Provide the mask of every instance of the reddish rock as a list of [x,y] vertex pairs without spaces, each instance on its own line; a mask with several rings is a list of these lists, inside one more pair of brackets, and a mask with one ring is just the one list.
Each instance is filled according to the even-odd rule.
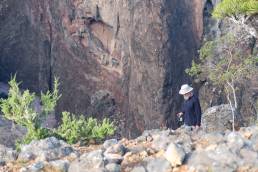
[[[180,85],[188,81],[184,69],[189,66],[199,47],[203,29],[202,15],[203,7],[203,2],[196,0],[175,0],[167,1],[157,0],[153,1],[137,0],[133,1],[111,0],[104,1],[100,0],[69,0],[65,1],[53,0],[36,1],[32,0],[2,0],[0,4],[0,26],[0,80],[6,82],[10,79],[10,75],[17,72],[19,80],[23,81],[22,86],[38,92],[52,88],[53,76],[60,77],[61,84],[60,89],[62,96],[57,108],[57,112],[67,110],[75,113],[92,114],[99,118],[106,116],[115,118],[126,122],[122,132],[127,135],[134,136],[146,129],[159,127],[163,120],[177,111],[180,100],[178,100],[178,90]],[[92,106],[90,99],[100,90],[108,90],[109,96]],[[172,119],[170,125],[176,126]]]

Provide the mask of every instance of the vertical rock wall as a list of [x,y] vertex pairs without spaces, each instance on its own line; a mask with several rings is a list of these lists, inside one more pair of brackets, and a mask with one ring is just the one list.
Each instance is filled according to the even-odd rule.
[[53,0],[38,1],[34,0],[2,0],[0,4],[0,80],[5,82],[9,81],[9,75],[17,72],[19,80],[23,81],[22,87],[37,91],[51,89],[54,76],[59,76],[61,83],[61,89],[62,97],[57,108],[57,113],[66,110],[73,112],[94,115],[99,118],[108,117],[116,119],[123,127],[123,133],[133,137],[145,129],[159,127],[164,119],[170,117],[170,125],[175,126],[174,119],[170,116],[177,111],[180,100],[177,95],[180,85],[188,81],[184,71],[190,64],[195,55],[200,43],[203,25],[202,20],[203,3],[198,0],[132,0],[128,1],[122,0],[69,0],[65,1]]

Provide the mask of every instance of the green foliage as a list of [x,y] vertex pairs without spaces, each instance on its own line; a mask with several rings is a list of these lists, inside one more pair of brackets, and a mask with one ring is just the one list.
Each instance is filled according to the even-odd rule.
[[9,81],[10,89],[8,95],[8,99],[1,99],[1,105],[0,105],[5,118],[6,118],[13,121],[18,124],[23,126],[27,126],[28,125],[36,119],[36,114],[32,107],[32,104],[35,98],[35,94],[31,94],[28,89],[22,93],[20,92],[19,85],[21,84],[16,82],[16,76],[15,76]]
[[209,41],[205,43],[202,47],[199,52],[200,54],[200,59],[202,62],[206,60],[210,55],[211,54],[213,49],[214,49],[215,43],[214,41]]
[[104,119],[100,124],[97,120],[98,119],[90,118],[86,119],[84,116],[80,116],[80,118],[75,118],[77,117],[73,114],[68,113],[70,112],[63,112],[62,115],[62,123],[55,132],[58,135],[69,143],[72,144],[77,142],[80,140],[89,140],[93,139],[96,140],[103,139],[108,136],[113,135],[115,131],[115,128],[113,124],[108,119]]
[[218,4],[215,8],[212,15],[216,18],[222,19],[226,17],[228,17],[240,15],[250,15],[257,14],[258,12],[258,1],[256,0],[224,0]]
[[192,77],[197,76],[201,74],[201,65],[194,62],[194,59],[192,62],[192,66],[191,67],[186,69],[185,71],[188,75]]
[[256,68],[255,63],[257,63],[257,56],[245,55],[241,50],[242,46],[241,42],[245,42],[240,38],[236,38],[230,34],[213,41],[205,43],[202,47],[200,51],[200,62],[201,63],[197,64],[193,62],[191,67],[185,71],[191,76],[197,77],[201,74],[205,74],[207,78],[215,83],[215,84],[223,86],[227,82],[239,82],[243,79],[249,76],[254,72]]
[[30,93],[28,89],[22,92],[19,88],[20,83],[17,83],[15,75],[9,82],[10,87],[7,99],[0,99],[0,106],[4,117],[18,124],[27,128],[27,133],[25,137],[21,140],[17,142],[17,147],[19,147],[19,144],[25,144],[30,142],[35,139],[35,140],[42,139],[49,136],[51,132],[47,129],[41,127],[41,120],[48,115],[48,113],[53,111],[57,101],[60,97],[58,94],[58,81],[59,80],[55,79],[54,87],[55,89],[53,93],[47,92],[47,94],[42,93],[41,102],[43,105],[43,112],[37,112],[34,105],[35,99],[35,93]]
[[22,140],[18,140],[16,144],[16,148],[19,149],[22,144],[27,144],[34,140],[43,139],[47,137],[54,136],[61,138],[72,144],[80,140],[92,140],[90,139],[98,140],[103,139],[108,136],[113,135],[115,131],[114,125],[108,119],[104,119],[102,122],[98,122],[97,119],[91,118],[86,119],[84,116],[77,118],[72,114],[68,112],[62,112],[62,124],[56,129],[49,129],[41,127],[42,119],[44,118],[52,112],[53,112],[58,100],[60,99],[60,95],[58,89],[59,85],[59,81],[55,78],[54,84],[54,88],[52,92],[48,91],[45,93],[41,93],[41,100],[42,108],[40,112],[37,112],[34,105],[35,99],[36,98],[35,93],[30,93],[28,89],[22,92],[19,88],[20,83],[17,83],[15,75],[9,82],[10,88],[9,93],[7,99],[0,99],[0,105],[1,109],[5,118],[11,120],[19,125],[26,127],[27,131],[26,135]]
[[54,88],[52,94],[49,90],[45,93],[41,92],[41,100],[43,107],[42,111],[46,113],[46,114],[53,111],[55,107],[58,100],[60,99],[61,95],[60,96],[58,88],[59,86],[59,79],[57,78],[55,78],[54,83]]

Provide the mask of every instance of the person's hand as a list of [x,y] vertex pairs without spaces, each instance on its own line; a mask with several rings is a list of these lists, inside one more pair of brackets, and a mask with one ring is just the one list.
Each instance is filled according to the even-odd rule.
[[178,113],[177,114],[178,118],[179,117],[183,115],[183,114],[184,113],[180,112]]

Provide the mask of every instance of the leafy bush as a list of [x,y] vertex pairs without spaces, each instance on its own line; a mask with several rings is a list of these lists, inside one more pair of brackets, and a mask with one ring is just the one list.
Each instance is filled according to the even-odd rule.
[[192,77],[197,76],[200,74],[201,74],[201,65],[196,63],[195,63],[194,59],[192,62],[192,66],[191,67],[186,69],[185,71],[188,75]]
[[56,129],[49,129],[41,127],[42,120],[48,116],[52,112],[53,112],[56,105],[61,96],[58,91],[59,83],[58,79],[56,77],[54,83],[54,88],[52,92],[48,91],[45,93],[41,93],[41,102],[42,106],[40,112],[37,112],[34,106],[34,103],[36,98],[35,93],[30,93],[28,89],[22,92],[19,88],[20,83],[17,83],[15,75],[9,82],[10,88],[7,99],[0,99],[0,106],[3,113],[4,117],[10,120],[19,125],[26,127],[27,131],[25,137],[21,140],[17,141],[16,148],[19,149],[21,144],[28,144],[33,140],[37,140],[47,138],[45,137],[55,136],[63,139],[69,143],[74,143],[80,140],[89,140],[93,139],[96,140],[103,139],[107,136],[113,135],[115,130],[114,125],[108,119],[104,119],[102,122],[98,122],[97,119],[91,118],[86,119],[85,117],[76,118],[75,115],[65,112],[62,113],[62,124]]
[[41,102],[43,104],[41,112],[37,112],[34,106],[35,98],[36,98],[35,93],[30,93],[28,89],[22,92],[19,88],[20,83],[17,83],[15,75],[9,82],[10,87],[7,99],[0,99],[0,106],[4,117],[18,124],[27,128],[27,133],[23,140],[17,141],[18,145],[21,144],[26,144],[30,142],[35,139],[42,139],[51,135],[51,132],[47,129],[41,127],[42,119],[44,119],[49,113],[53,111],[57,101],[60,97],[58,93],[58,79],[55,79],[54,89],[53,93],[47,92],[47,94],[42,93]]
[[73,114],[68,113],[70,112],[63,112],[62,115],[62,123],[55,132],[58,135],[69,143],[72,144],[77,142],[80,140],[88,140],[95,139],[93,140],[103,139],[106,137],[114,134],[115,128],[113,124],[108,119],[104,119],[100,124],[97,120],[98,119],[90,118],[86,119],[83,115],[78,118]]
[[241,15],[250,15],[258,13],[258,1],[256,0],[224,0],[216,6],[213,12],[213,16],[220,19],[231,16]]

